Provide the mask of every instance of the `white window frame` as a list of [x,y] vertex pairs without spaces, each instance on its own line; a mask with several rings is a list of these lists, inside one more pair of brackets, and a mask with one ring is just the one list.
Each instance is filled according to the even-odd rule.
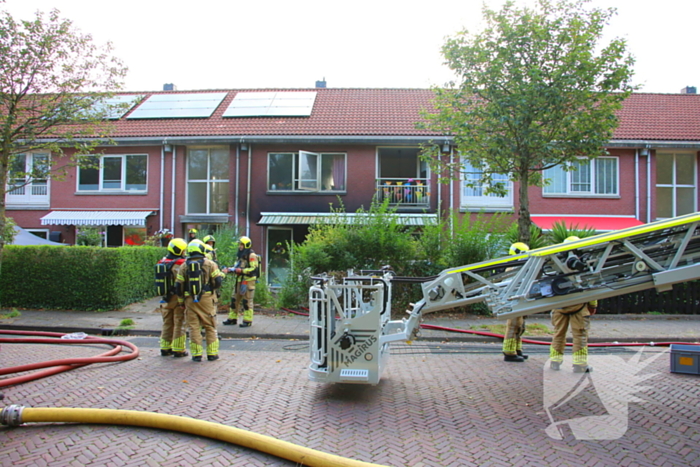
[[[494,181],[505,185],[507,193],[504,197],[493,193],[489,194],[483,194],[489,185],[476,185],[472,187],[466,185],[471,181],[478,181],[481,177],[482,171],[474,168],[466,158],[462,158],[462,164],[464,169],[461,173],[460,186],[460,201],[462,209],[467,210],[513,210],[513,184],[508,175],[493,174]],[[481,192],[481,194],[472,194],[475,192]]]
[[[268,153],[267,179],[267,192],[274,192],[278,191],[289,192],[306,192],[321,193],[325,194],[330,193],[342,193],[347,191],[347,153],[343,152],[315,152],[300,150],[297,152],[272,152]],[[292,185],[292,189],[271,189],[270,174],[270,155],[292,155],[292,168],[293,172],[291,175]],[[323,158],[327,156],[339,156],[343,156],[344,171],[343,190],[327,190],[322,189],[323,168]],[[311,168],[315,163],[315,169]],[[307,179],[303,177],[310,175]]]
[[[618,156],[602,156],[594,159],[578,158],[576,164],[588,164],[588,169],[587,178],[581,178],[578,170],[564,170],[560,165],[543,171],[542,175],[545,180],[554,180],[547,175],[557,170],[564,178],[565,189],[563,192],[557,191],[553,191],[555,186],[554,184],[545,185],[542,189],[542,193],[543,197],[599,197],[608,198],[620,196],[620,165]],[[598,178],[598,161],[610,161],[614,161],[614,184],[615,192],[611,193],[597,193]],[[573,189],[577,185],[582,185],[584,184],[590,185],[588,190],[577,189]]]
[[[656,189],[661,188],[666,188],[671,189],[671,217],[675,217],[682,214],[678,214],[678,189],[692,189],[693,193],[692,197],[693,203],[693,212],[697,211],[698,206],[697,197],[697,166],[698,162],[693,153],[681,152],[659,152],[657,155],[657,175],[658,171],[659,158],[672,156],[671,183],[656,183]],[[693,184],[688,184],[678,183],[678,155],[691,156],[693,161]],[[667,219],[658,215],[659,207],[658,193],[654,193],[657,198],[657,219]]]
[[[50,230],[48,229],[34,229],[28,228],[24,230],[35,235],[40,238],[42,238],[46,240],[50,240]],[[40,233],[45,234],[45,238],[38,235],[35,234]]]
[[[6,192],[6,206],[10,208],[20,208],[30,206],[36,207],[41,206],[48,206],[50,197],[50,177],[48,172],[45,178],[37,179],[33,179],[27,175],[23,178],[19,178],[13,177],[11,172],[12,168],[11,165],[8,169]],[[47,152],[31,152],[27,153],[19,154],[15,157],[24,157],[24,166],[23,173],[32,173],[35,157],[40,156],[46,157],[47,165],[47,170],[50,165],[51,154]],[[20,182],[16,186],[13,182],[16,180]]]
[[[98,167],[90,168],[77,167],[76,191],[82,193],[146,193],[148,189],[148,154],[142,153],[135,153],[131,154],[112,154],[88,155],[99,158],[99,162]],[[145,158],[145,189],[126,189],[127,167],[127,162],[129,157],[141,157]],[[120,187],[116,188],[104,188],[105,178],[104,171],[106,158],[113,159],[121,159]],[[98,178],[97,189],[81,189],[81,170],[98,170]]]
[[[211,150],[228,150],[224,147],[220,146],[214,146],[198,147],[194,146],[188,148],[187,156],[188,160],[186,164],[186,183],[187,189],[186,198],[186,212],[190,215],[195,214],[214,215],[227,214],[230,209],[229,204],[225,212],[211,212],[211,207],[212,189],[214,184],[224,183],[228,184],[228,191],[230,191],[230,182],[229,178],[223,179],[217,179],[212,176]],[[202,150],[208,150],[207,161],[207,179],[190,179],[190,170],[189,159],[191,151],[199,151]],[[190,189],[192,184],[206,184],[206,195],[205,204],[206,208],[205,212],[192,211],[190,207]],[[230,175],[230,157],[229,162],[228,172]]]

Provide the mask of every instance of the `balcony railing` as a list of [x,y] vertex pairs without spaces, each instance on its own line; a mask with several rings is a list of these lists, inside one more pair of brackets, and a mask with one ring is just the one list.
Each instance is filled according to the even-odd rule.
[[41,183],[35,184],[31,183],[26,185],[13,188],[11,185],[7,187],[7,191],[6,202],[9,207],[27,207],[31,206],[35,207],[44,206],[48,206],[49,202],[48,183]]
[[48,193],[48,188],[47,184],[29,184],[27,185],[21,186],[14,189],[8,188],[8,195],[15,196],[24,196],[28,194],[32,196],[46,196]]
[[383,202],[388,199],[391,205],[397,205],[403,207],[430,207],[430,188],[427,179],[386,178],[376,179],[376,193],[378,202]]

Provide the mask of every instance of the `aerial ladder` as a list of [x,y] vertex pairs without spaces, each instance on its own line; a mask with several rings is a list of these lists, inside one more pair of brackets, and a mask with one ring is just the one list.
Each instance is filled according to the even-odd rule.
[[[670,290],[675,284],[700,278],[700,212],[533,250],[521,254],[443,270],[436,276],[425,278],[398,277],[388,267],[377,271],[350,272],[340,280],[328,275],[314,277],[309,292],[310,357],[309,376],[311,381],[333,383],[377,384],[388,362],[390,343],[411,340],[418,335],[421,320],[425,314],[457,307],[483,302],[497,318],[507,319],[654,288],[660,292]],[[410,307],[405,318],[391,320],[391,298],[392,282],[420,282],[424,297]]]

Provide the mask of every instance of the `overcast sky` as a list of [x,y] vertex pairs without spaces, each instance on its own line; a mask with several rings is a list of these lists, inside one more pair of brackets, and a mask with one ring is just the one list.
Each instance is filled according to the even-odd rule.
[[[115,54],[129,67],[125,91],[159,91],[165,83],[174,83],[179,90],[261,88],[311,88],[317,80],[326,79],[329,88],[423,88],[443,84],[452,78],[439,52],[445,38],[465,28],[476,32],[481,22],[481,0],[433,0],[426,2],[383,0],[324,1],[316,0],[263,0],[255,1],[225,0],[123,0],[112,2],[89,0],[7,0],[0,8],[11,12],[16,19],[32,19],[36,10],[48,11],[56,7],[84,33],[90,33],[99,45],[111,40]],[[697,20],[700,15],[700,0],[668,0],[648,3],[637,0],[594,0],[593,5],[614,6],[619,10],[607,30],[610,36],[627,38],[629,50],[636,59],[635,80],[643,92],[677,93],[686,86],[700,86],[700,59],[698,55]],[[490,6],[498,8],[503,0],[486,0]]]

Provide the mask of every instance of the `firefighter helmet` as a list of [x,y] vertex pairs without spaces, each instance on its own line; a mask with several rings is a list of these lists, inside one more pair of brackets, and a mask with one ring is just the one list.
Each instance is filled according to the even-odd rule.
[[206,251],[205,245],[202,241],[198,239],[193,239],[195,240],[190,241],[187,247],[187,251],[189,255],[198,254],[204,256]]
[[511,245],[509,252],[510,255],[517,255],[529,251],[529,249],[528,245],[522,242],[516,242]]
[[252,240],[249,237],[243,236],[239,238],[239,243],[243,245],[244,249],[248,249],[251,248],[252,244]]
[[564,243],[568,243],[578,241],[581,239],[577,236],[569,236],[562,242]]
[[184,239],[180,238],[175,238],[169,241],[167,248],[169,252],[176,256],[180,256],[184,255],[188,247],[187,243]]
[[212,235],[208,235],[204,237],[203,240],[204,243],[213,242],[215,243],[216,241],[215,237]]

